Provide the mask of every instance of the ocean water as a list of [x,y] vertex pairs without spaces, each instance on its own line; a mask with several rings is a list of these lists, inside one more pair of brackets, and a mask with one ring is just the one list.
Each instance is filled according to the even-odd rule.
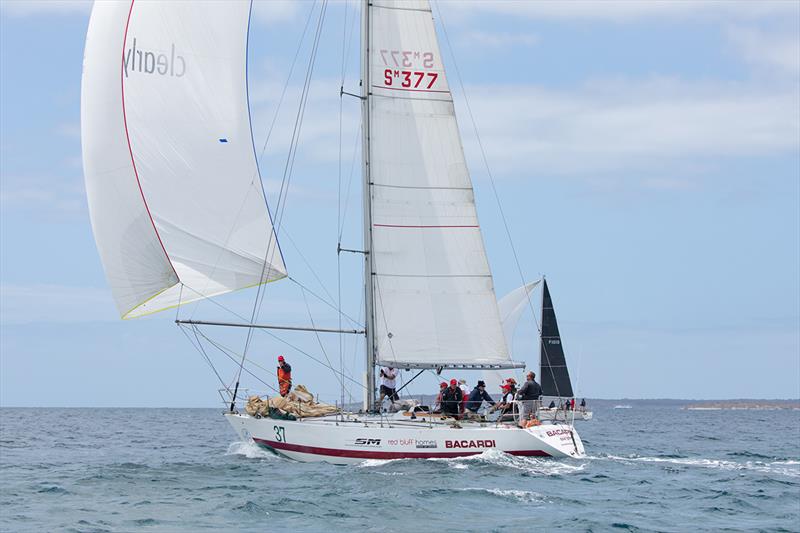
[[295,463],[238,441],[219,411],[212,409],[0,409],[0,530],[5,531],[370,531],[606,531],[619,529],[634,531],[800,531],[800,411],[689,411],[675,404],[633,403],[631,409],[613,409],[613,403],[593,405],[595,420],[575,423],[590,455],[586,458],[561,460],[515,457],[493,452],[466,459],[367,461],[357,466]]

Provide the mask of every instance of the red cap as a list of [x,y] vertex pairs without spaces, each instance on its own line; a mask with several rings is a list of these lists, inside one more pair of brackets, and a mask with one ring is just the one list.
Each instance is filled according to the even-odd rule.
[[501,384],[501,389],[505,390],[509,390],[511,389],[511,385],[509,384],[503,384],[502,386]]
[[443,388],[447,387],[447,383],[445,382],[441,382],[440,384],[440,388]]
[[450,381],[450,385],[457,385],[457,383],[458,383],[456,379],[451,379]]
[[278,356],[278,361],[285,361],[284,357],[281,355]]

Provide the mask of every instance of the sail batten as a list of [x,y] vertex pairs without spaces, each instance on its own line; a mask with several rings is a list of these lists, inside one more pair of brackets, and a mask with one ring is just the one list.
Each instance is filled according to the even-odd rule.
[[512,368],[499,317],[492,278],[479,225],[471,180],[467,169],[453,105],[428,1],[372,0],[368,47],[369,88],[369,114],[370,214],[372,272],[370,276],[374,297],[375,354],[378,362],[404,368]]
[[[287,275],[267,207],[253,145],[248,102],[246,65],[250,2],[245,0],[227,2],[210,0],[202,2],[98,2],[94,5],[86,43],[82,87],[81,124],[85,181],[95,239],[114,298],[123,318],[133,318],[201,299],[276,280]],[[108,43],[122,43],[122,51]]]

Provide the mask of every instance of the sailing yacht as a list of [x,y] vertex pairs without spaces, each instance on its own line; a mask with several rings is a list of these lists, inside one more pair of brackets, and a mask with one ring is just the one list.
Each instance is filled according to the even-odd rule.
[[[363,178],[363,251],[365,322],[359,333],[366,337],[363,410],[285,420],[252,416],[236,408],[238,384],[230,392],[230,409],[224,415],[240,437],[294,460],[348,464],[370,459],[463,457],[493,450],[521,456],[583,457],[584,445],[571,423],[555,421],[527,427],[481,419],[458,421],[431,414],[376,414],[375,368],[490,371],[525,367],[511,358],[504,334],[452,100],[428,0],[364,0],[361,10],[361,83]],[[261,183],[253,141],[247,89],[247,52],[251,5],[248,1],[146,2],[96,2],[87,34],[82,90],[82,139],[86,186],[94,234],[107,277],[122,318],[134,318],[229,292],[280,280],[288,276]],[[252,321],[229,326],[256,328]]]

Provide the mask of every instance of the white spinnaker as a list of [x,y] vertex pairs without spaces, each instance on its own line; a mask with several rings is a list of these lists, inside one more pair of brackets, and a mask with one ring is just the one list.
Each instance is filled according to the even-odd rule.
[[498,306],[502,325],[506,341],[509,350],[513,355],[513,337],[520,318],[524,311],[529,308],[530,294],[541,282],[541,280],[536,280],[511,291],[498,301]]
[[479,227],[471,184],[428,1],[373,0],[370,12],[370,140],[372,249],[377,361],[412,366],[459,364],[510,364],[510,360],[500,322],[492,278]]
[[265,201],[252,143],[246,85],[247,36],[250,4],[247,0],[223,1],[208,0],[172,2],[95,2],[85,48],[81,119],[84,171],[93,231],[112,292],[123,319],[135,317],[287,276]]
[[[498,306],[503,330],[510,355],[514,356],[513,339],[514,333],[521,317],[524,311],[529,308],[529,302],[530,294],[542,281],[538,280],[526,284],[511,291],[498,301]],[[514,377],[503,372],[492,370],[483,371],[483,378],[487,385],[487,390],[491,393],[498,391],[501,383],[509,377]]]

